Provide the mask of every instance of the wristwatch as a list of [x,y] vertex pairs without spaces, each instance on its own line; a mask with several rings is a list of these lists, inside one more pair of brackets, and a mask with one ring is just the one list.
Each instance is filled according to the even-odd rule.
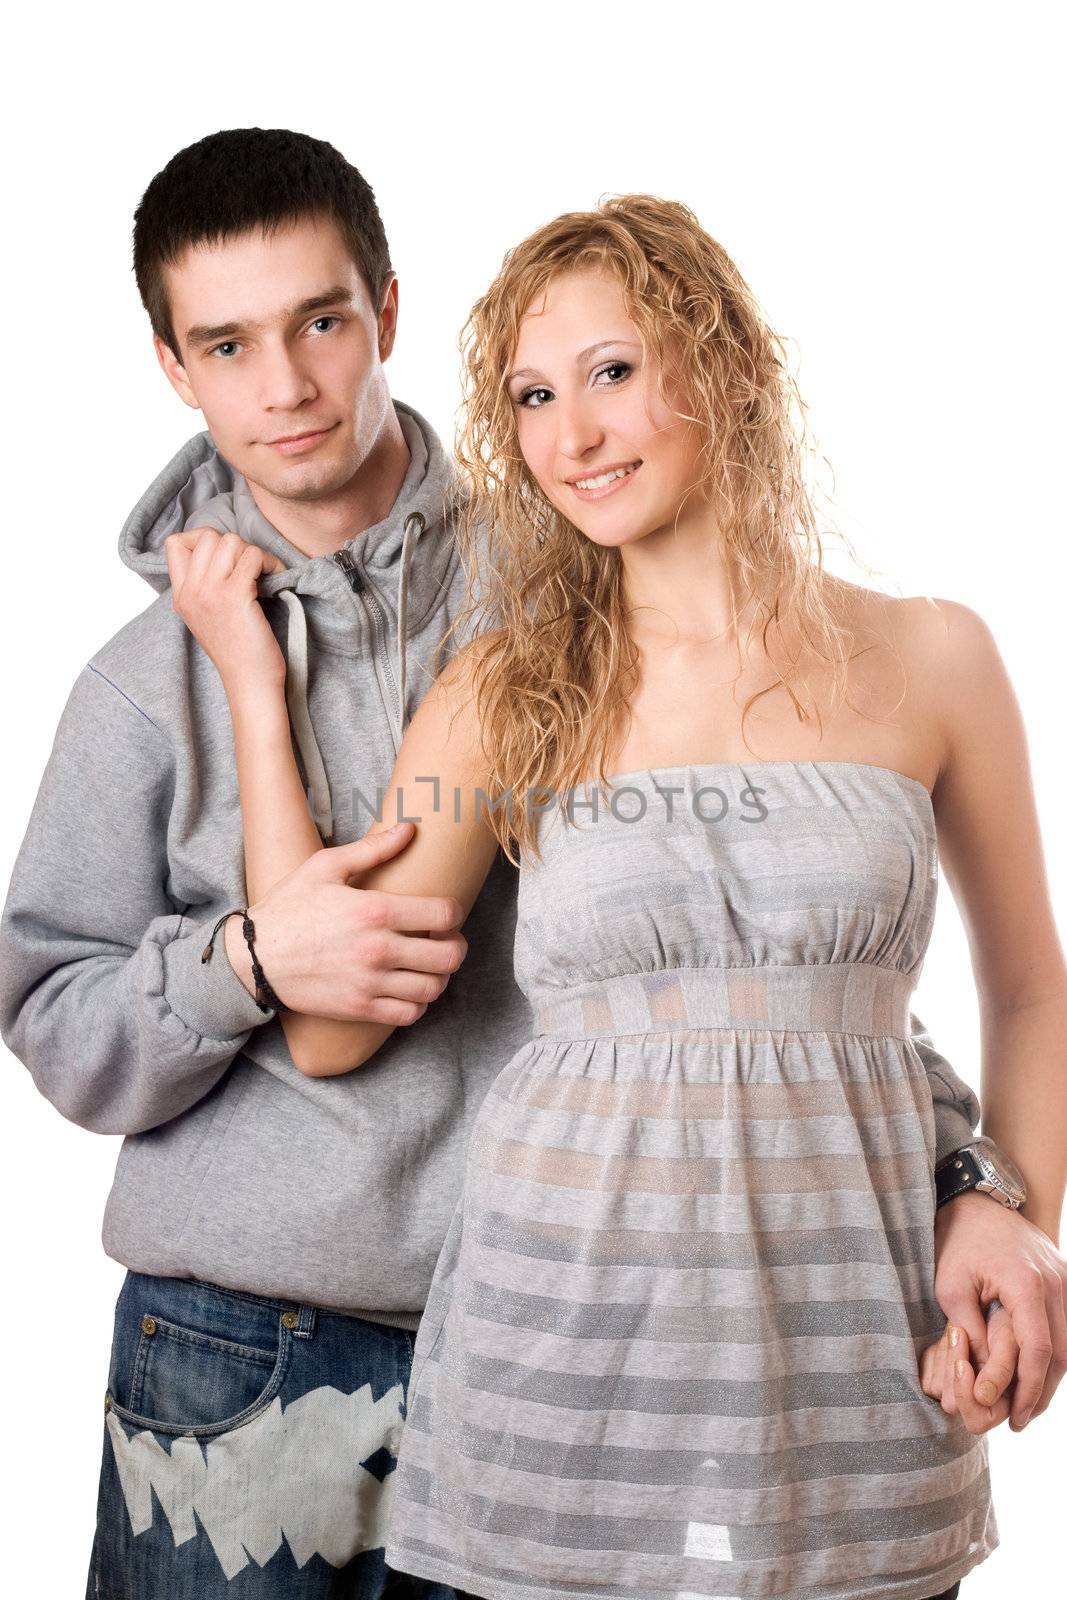
[[943,1160],[935,1170],[936,1200],[937,1207],[972,1188],[989,1195],[1011,1209],[1018,1209],[1027,1199],[1027,1189],[1021,1173],[1011,1158],[988,1137],[979,1136],[971,1143],[957,1150]]

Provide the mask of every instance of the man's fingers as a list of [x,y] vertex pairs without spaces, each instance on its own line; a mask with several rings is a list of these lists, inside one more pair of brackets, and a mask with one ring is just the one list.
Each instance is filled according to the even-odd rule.
[[1053,1344],[1043,1289],[1035,1285],[1031,1291],[1008,1307],[1019,1346],[1018,1375],[1011,1412],[1011,1426],[1016,1432],[1025,1426],[1034,1407],[1041,1398],[1053,1352]]
[[469,946],[459,931],[435,937],[401,934],[385,928],[374,928],[370,936],[370,944],[365,943],[361,952],[362,962],[377,973],[394,973],[451,974],[461,966]]
[[1001,1398],[992,1406],[983,1405],[974,1396],[975,1374],[968,1358],[956,1354],[953,1360],[953,1384],[957,1410],[971,1434],[979,1434],[990,1431],[1008,1416],[1010,1409],[1010,1401],[1006,1396]]
[[396,829],[391,828],[369,832],[361,838],[344,845],[326,847],[311,859],[319,871],[329,880],[342,882],[389,858],[409,843],[414,836],[411,830],[413,825],[405,823]]
[[[371,889],[366,892],[373,905],[367,907],[366,916],[377,926],[397,932],[412,932],[422,934],[445,934],[458,928],[464,917],[462,904],[453,896],[427,896],[395,893]],[[329,847],[318,853],[321,862],[320,869],[332,880],[346,881],[396,854],[414,838],[411,823],[403,823],[398,828],[373,831],[347,845]]]
[[459,901],[449,896],[422,896],[390,893],[385,891],[370,891],[382,904],[383,924],[397,932],[414,934],[443,935],[458,930],[463,919],[463,910]]
[[450,970],[417,971],[400,968],[388,968],[380,973],[376,985],[378,998],[389,998],[413,1002],[424,1006],[430,1004],[443,993],[451,977]]
[[990,1351],[987,1361],[976,1370],[974,1389],[975,1398],[983,1405],[992,1406],[1006,1391],[1016,1374],[1019,1349],[1013,1330],[1010,1316],[1004,1308],[998,1308],[989,1321],[989,1337]]
[[1049,1405],[1056,1390],[1067,1371],[1067,1309],[1064,1304],[1062,1283],[1046,1300],[1054,1349],[1041,1396],[1031,1411],[1029,1421],[1041,1414]]
[[396,935],[396,959],[388,965],[398,970],[403,968],[426,973],[450,973],[457,970],[466,956],[469,947],[461,932],[456,931],[446,935],[421,937],[408,934]]

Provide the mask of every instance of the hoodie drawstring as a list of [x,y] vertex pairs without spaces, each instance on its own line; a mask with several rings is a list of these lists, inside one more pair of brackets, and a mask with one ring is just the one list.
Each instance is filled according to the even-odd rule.
[[332,798],[324,764],[312,723],[307,698],[308,670],[307,623],[301,599],[291,590],[281,590],[278,597],[284,601],[288,610],[286,698],[290,722],[310,785],[313,817],[326,845],[332,842],[333,833]]
[[[288,613],[286,692],[287,710],[310,788],[313,817],[326,845],[331,844],[333,836],[332,797],[320,748],[315,734],[308,703],[308,654],[306,617],[300,597],[292,590],[280,590],[277,597],[285,603]],[[406,517],[400,560],[397,610],[399,721],[397,728],[397,749],[402,741],[407,720],[406,699],[407,605],[410,569],[418,536],[425,530],[426,520],[420,512],[412,512]]]
[[403,541],[401,551],[398,590],[397,624],[398,630],[398,687],[400,706],[400,714],[398,747],[402,741],[407,718],[406,707],[407,598],[410,568],[416,542],[412,537],[413,530],[416,538],[425,530],[426,522],[422,514],[416,511],[409,514],[405,519]]

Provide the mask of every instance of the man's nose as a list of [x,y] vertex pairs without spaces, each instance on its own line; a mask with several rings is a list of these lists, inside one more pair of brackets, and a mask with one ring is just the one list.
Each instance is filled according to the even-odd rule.
[[292,411],[316,395],[317,389],[310,375],[300,364],[287,346],[282,345],[266,352],[260,369],[261,381],[261,403],[267,411]]

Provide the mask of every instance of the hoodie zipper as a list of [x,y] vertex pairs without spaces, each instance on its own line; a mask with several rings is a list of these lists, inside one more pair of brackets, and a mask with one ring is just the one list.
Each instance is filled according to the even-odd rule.
[[369,585],[365,584],[349,551],[341,547],[332,558],[344,574],[354,594],[359,594],[369,606],[380,656],[396,707],[397,727],[401,723],[402,713],[398,688],[385,645],[386,628],[384,615]]

